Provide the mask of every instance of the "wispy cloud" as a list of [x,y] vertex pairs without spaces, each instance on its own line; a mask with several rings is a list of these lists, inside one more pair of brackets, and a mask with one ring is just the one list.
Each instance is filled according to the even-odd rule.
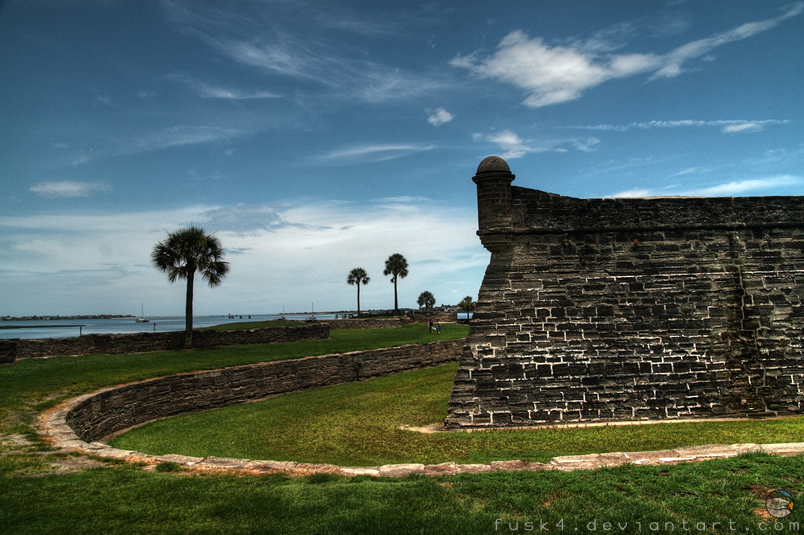
[[[787,188],[804,184],[804,178],[792,175],[778,175],[767,177],[732,181],[705,187],[685,189],[671,192],[673,196],[721,197],[726,196],[739,196],[756,192],[769,191],[780,188]],[[611,195],[610,197],[648,197],[664,195],[668,195],[667,187],[660,191],[647,188],[636,188]],[[684,171],[695,172],[695,168]],[[671,176],[687,174],[683,172]]]
[[356,61],[358,62],[347,61],[346,70],[341,73],[335,72],[329,74],[336,80],[340,78],[342,83],[336,88],[341,95],[350,98],[355,98],[372,103],[378,103],[391,100],[408,99],[440,89],[446,88],[447,84],[442,81],[435,75],[410,72],[372,62]]
[[583,125],[567,127],[573,129],[623,132],[638,129],[673,128],[694,127],[719,127],[723,133],[741,133],[758,132],[764,130],[765,126],[786,124],[792,122],[788,120],[779,120],[771,119],[769,120],[711,120],[707,121],[701,120],[655,120],[644,122],[634,122],[623,125],[602,124],[596,125]]
[[609,197],[616,198],[633,198],[650,197],[654,195],[651,190],[645,189],[636,188],[616,193]]
[[569,152],[564,146],[570,145],[576,149],[585,152],[595,151],[595,145],[601,143],[599,139],[592,137],[581,139],[556,139],[539,143],[531,139],[526,139],[509,130],[488,134],[477,133],[472,136],[474,140],[494,143],[504,151],[502,157],[506,159],[517,159],[531,153],[554,152]]
[[505,151],[501,156],[505,159],[511,159],[520,158],[529,153],[536,153],[554,150],[565,153],[566,149],[553,149],[541,146],[534,146],[532,140],[522,138],[517,134],[509,130],[504,131],[487,135],[477,134],[473,136],[476,141],[487,141],[495,144]]
[[199,214],[200,222],[210,231],[219,231],[237,233],[257,233],[266,231],[275,232],[280,229],[292,226],[299,226],[299,224],[289,222],[282,216],[282,212],[288,209],[288,206],[272,205],[267,204],[259,205],[247,205],[243,203],[239,204],[205,211]]
[[218,142],[222,142],[251,133],[254,129],[227,128],[218,126],[196,125],[178,125],[148,132],[135,132],[122,139],[110,139],[107,146],[97,149],[93,148],[76,151],[71,162],[73,166],[79,166],[97,159],[152,152],[177,147]]
[[804,182],[801,177],[786,175],[775,176],[757,179],[749,179],[730,182],[692,190],[687,192],[686,195],[697,196],[735,196],[759,190],[793,186],[801,184]]
[[[523,89],[528,95],[523,104],[534,108],[576,100],[587,90],[610,80],[629,77],[644,73],[652,73],[650,80],[679,76],[684,72],[684,64],[692,59],[709,56],[714,49],[729,43],[745,39],[773,28],[786,19],[800,15],[804,10],[804,2],[797,2],[786,7],[782,15],[761,21],[744,24],[736,28],[685,44],[666,54],[644,53],[620,54],[604,54],[606,39],[599,37],[588,43],[576,43],[565,46],[551,46],[538,37],[530,38],[525,32],[517,30],[510,33],[499,43],[495,52],[488,54],[478,51],[468,55],[455,57],[451,62],[453,66],[466,68],[479,77],[494,79]],[[620,48],[619,44],[607,48]]]
[[328,88],[336,94],[369,102],[377,102],[410,97],[444,87],[436,77],[423,75],[361,59],[357,60],[335,54],[331,51],[314,51],[305,43],[300,43],[290,38],[270,43],[257,43],[209,38],[208,42],[235,61],[268,72],[317,83]]
[[110,105],[112,101],[111,96],[106,93],[102,93],[93,86],[90,90],[95,98],[100,102],[105,105]]
[[453,120],[454,116],[449,112],[442,107],[432,110],[427,110],[428,116],[428,123],[434,126],[439,126]]
[[701,173],[706,171],[706,168],[696,167],[689,167],[691,168],[686,168],[679,171],[668,176],[667,178],[671,178],[675,177]]
[[335,150],[322,155],[319,159],[334,163],[340,162],[347,163],[354,163],[355,161],[370,162],[384,161],[399,158],[420,152],[427,151],[434,149],[435,145],[405,144],[370,144],[356,146]]
[[596,150],[594,147],[600,143],[600,140],[597,138],[591,137],[584,140],[573,139],[571,142],[574,147],[579,150],[585,152],[592,152]]
[[749,133],[758,132],[764,130],[764,126],[757,122],[745,122],[747,123],[728,125],[723,127],[722,132],[725,133]]
[[109,191],[111,188],[103,182],[87,182],[65,181],[54,181],[52,182],[42,182],[31,187],[30,191],[43,197],[50,198],[70,198],[87,197],[95,194],[101,192]]
[[200,126],[175,126],[141,137],[129,148],[123,149],[121,153],[130,152],[145,152],[164,149],[169,147],[198,144],[230,139],[245,134],[243,130],[213,126],[198,125]]
[[[366,36],[379,37],[387,33],[383,25],[346,17],[334,18],[331,13],[326,16],[327,23],[321,17],[325,10],[323,6],[307,6],[303,15],[319,23],[324,32],[305,31],[303,35],[292,34],[274,20],[275,10],[254,9],[255,18],[251,19],[236,16],[222,8],[209,8],[192,3],[170,2],[169,9],[172,18],[188,32],[195,35],[217,52],[237,64],[253,68],[265,74],[291,78],[302,84],[307,82],[321,86],[328,91],[328,95],[374,103],[407,98],[448,86],[440,73],[420,73],[366,59],[365,52],[344,45],[342,41],[328,38],[334,29],[351,31]],[[301,85],[300,90],[316,91],[321,88]],[[288,4],[276,9],[301,9]],[[215,87],[209,87],[211,95],[221,94]],[[223,89],[223,95],[227,92],[240,93],[229,89]]]
[[219,87],[195,80],[184,74],[177,74],[169,76],[169,78],[177,80],[189,87],[195,94],[203,98],[209,98],[231,100],[247,100],[277,98],[281,97],[282,95],[268,91],[253,90],[247,91],[236,89]]

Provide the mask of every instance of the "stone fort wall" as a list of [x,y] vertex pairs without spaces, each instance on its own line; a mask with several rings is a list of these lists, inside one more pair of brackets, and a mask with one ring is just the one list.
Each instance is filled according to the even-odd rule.
[[511,186],[514,176],[501,158],[491,157],[482,162],[474,179],[478,189],[479,238],[492,255],[481,287],[475,315],[457,373],[445,425],[452,428],[536,425],[545,423],[736,416],[768,416],[801,413],[804,394],[804,197],[579,199]]

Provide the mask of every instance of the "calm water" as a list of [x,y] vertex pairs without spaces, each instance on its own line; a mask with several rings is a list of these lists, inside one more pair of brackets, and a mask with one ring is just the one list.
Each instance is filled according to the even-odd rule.
[[[108,319],[62,320],[0,321],[0,327],[11,326],[22,326],[23,328],[7,329],[0,329],[0,339],[19,338],[31,339],[36,338],[62,338],[75,337],[81,334],[97,333],[102,334],[121,333],[183,331],[185,327],[185,318],[181,317],[149,317],[149,323],[136,323],[134,318]],[[193,328],[198,329],[221,324],[279,319],[279,315],[252,315],[250,319],[247,315],[235,317],[231,319],[226,316],[199,316],[193,318]],[[310,315],[295,315],[287,314],[285,319],[302,321],[306,320]],[[335,319],[333,314],[316,314],[317,319]],[[24,328],[30,327],[43,326],[39,328]]]

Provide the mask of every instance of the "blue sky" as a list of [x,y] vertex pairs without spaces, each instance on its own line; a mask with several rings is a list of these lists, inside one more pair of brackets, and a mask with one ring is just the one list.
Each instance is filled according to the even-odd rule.
[[0,9],[0,315],[130,313],[182,315],[184,290],[149,265],[150,251],[167,233],[192,223],[218,235],[227,251],[232,273],[214,291],[197,285],[196,314],[263,313],[354,308],[356,290],[345,282],[350,269],[363,266],[372,279],[361,291],[362,309],[393,307],[393,287],[382,273],[386,257],[399,252],[407,258],[411,274],[400,282],[400,306],[413,307],[420,292],[432,291],[438,303],[454,304],[467,294],[476,297],[489,256],[476,239],[476,196],[471,178],[480,160],[493,153],[507,159],[518,185],[576,197],[687,195],[804,195],[804,2],[715,0],[389,2],[385,1],[215,1],[7,0]]

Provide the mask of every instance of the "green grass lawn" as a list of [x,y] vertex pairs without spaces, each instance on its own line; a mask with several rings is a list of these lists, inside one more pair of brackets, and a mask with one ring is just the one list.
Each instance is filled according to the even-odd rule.
[[0,366],[0,434],[13,432],[20,433],[28,432],[35,413],[44,410],[69,397],[106,386],[174,374],[284,359],[387,347],[465,337],[468,331],[466,325],[444,324],[441,335],[431,334],[423,323],[396,328],[359,330],[332,330],[329,339],[311,340],[277,344],[250,345],[197,349],[190,351],[170,351],[124,355],[93,355],[21,360],[12,365]]
[[235,405],[202,413],[195,413],[152,422],[115,438],[111,446],[155,454],[175,453],[199,457],[210,456],[366,466],[401,463],[434,464],[449,461],[465,464],[517,459],[547,462],[554,456],[619,451],[646,451],[705,444],[796,442],[804,438],[804,417],[756,421],[710,421],[629,426],[619,426],[426,434],[398,429],[402,425],[415,426],[442,422],[447,415],[447,406],[457,365],[451,364],[429,369],[403,373],[376,379],[280,396],[262,402]]
[[[802,458],[774,458],[763,455],[748,455],[730,459],[663,467],[625,466],[594,471],[494,473],[433,478],[414,476],[399,479],[318,475],[295,479],[284,475],[243,476],[220,474],[194,475],[183,472],[145,472],[136,466],[114,464],[80,473],[57,475],[13,476],[8,473],[9,457],[0,457],[0,530],[4,535],[197,534],[485,534],[521,532],[548,533],[682,533],[801,533],[804,508],[799,505],[804,487]],[[797,502],[792,514],[778,524],[761,516],[766,494],[776,488],[791,489]]]
[[[483,534],[529,531],[544,533],[800,533],[804,528],[804,456],[783,458],[757,454],[722,460],[657,467],[627,466],[592,471],[465,474],[438,478],[415,476],[397,479],[365,477],[209,474],[181,471],[146,471],[143,466],[73,454],[54,453],[36,438],[30,424],[36,414],[68,396],[114,384],[187,371],[437,339],[423,325],[377,331],[332,331],[332,340],[134,355],[93,355],[71,358],[32,359],[0,367],[0,532],[4,534],[279,534]],[[797,432],[797,419],[754,422],[689,424],[441,435],[432,438],[395,428],[400,424],[416,425],[439,419],[443,414],[454,365],[274,398],[264,403],[237,406],[196,416],[253,418],[257,429],[253,442],[295,449],[293,460],[353,457],[353,464],[372,464],[382,458],[441,460],[452,451],[457,462],[486,462],[495,457],[544,460],[549,454],[642,449],[705,442],[783,442]],[[778,525],[762,516],[764,496],[776,487],[791,490],[797,502],[793,513]],[[442,338],[465,336],[465,327],[446,325]],[[57,470],[94,462],[98,466],[66,474]],[[33,444],[14,444],[11,432],[27,436]],[[306,441],[311,453],[302,453]]]

